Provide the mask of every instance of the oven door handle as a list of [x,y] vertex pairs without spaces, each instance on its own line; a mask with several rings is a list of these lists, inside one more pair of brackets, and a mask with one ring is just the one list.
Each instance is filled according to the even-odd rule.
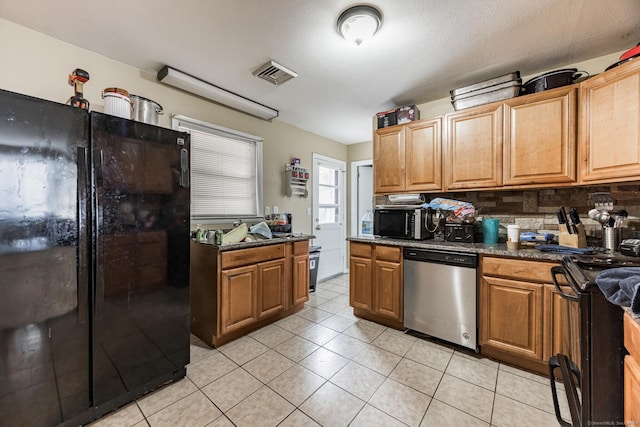
[[[581,375],[578,367],[565,355],[561,354],[557,354],[549,359],[548,364],[550,381],[555,414],[558,422],[563,427],[582,427],[581,403],[578,396],[574,379],[577,380],[579,388],[581,385]],[[562,418],[558,399],[556,383],[554,372],[559,367],[564,383],[565,391],[572,421],[572,423],[568,423]]]
[[[580,290],[572,283],[571,279],[567,276],[563,267],[559,266],[555,266],[551,268],[551,275],[553,283],[560,296],[566,299],[573,301],[578,301],[579,297]],[[560,286],[557,279],[558,274],[564,276],[567,282],[576,294],[575,295],[569,294],[563,291]]]

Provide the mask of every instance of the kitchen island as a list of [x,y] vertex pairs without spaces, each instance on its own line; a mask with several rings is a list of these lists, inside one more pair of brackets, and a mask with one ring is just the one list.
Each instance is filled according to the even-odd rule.
[[191,242],[191,332],[209,345],[216,347],[245,335],[250,332],[301,310],[308,299],[309,289],[309,242],[314,236],[301,234],[285,237],[221,245]]

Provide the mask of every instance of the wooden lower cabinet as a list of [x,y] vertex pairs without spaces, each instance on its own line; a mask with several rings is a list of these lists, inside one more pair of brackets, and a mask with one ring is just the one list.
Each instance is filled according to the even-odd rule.
[[372,289],[372,261],[369,259],[352,256],[350,258],[350,306],[372,311],[372,299],[371,295]]
[[220,325],[220,333],[224,334],[228,333],[252,323],[257,320],[257,265],[248,266],[227,270],[223,270],[221,274],[220,299],[221,318]]
[[484,346],[511,353],[511,354],[536,360],[542,360],[543,291],[543,285],[507,279],[483,276],[481,288],[481,322],[480,344]]
[[302,309],[309,296],[309,267],[308,240],[304,240],[243,249],[220,251],[217,246],[191,242],[191,331],[206,343],[215,347],[240,337],[256,329]]
[[484,256],[481,261],[481,270],[479,312],[479,340],[482,354],[531,370],[544,374],[548,373],[547,362],[550,357],[558,353],[575,354],[571,352],[568,332],[569,316],[575,317],[573,324],[577,325],[577,307],[563,299],[551,283],[550,268],[558,263]]
[[354,312],[357,316],[366,318],[402,330],[403,318],[403,276],[402,247],[397,247],[356,242],[351,242],[350,247],[350,305],[354,308]]
[[276,314],[284,310],[285,303],[284,280],[284,270],[285,266],[284,259],[257,264],[257,318],[259,319]]
[[640,425],[640,324],[627,313],[624,314],[624,341],[625,347],[629,353],[624,360],[624,421],[626,426],[636,426]]
[[294,257],[293,264],[293,304],[303,303],[309,300],[309,255],[305,256],[300,256]]

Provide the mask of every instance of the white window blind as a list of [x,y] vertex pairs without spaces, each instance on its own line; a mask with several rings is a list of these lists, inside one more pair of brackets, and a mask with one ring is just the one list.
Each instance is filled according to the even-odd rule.
[[182,117],[174,116],[174,127],[191,135],[191,216],[195,219],[253,218],[258,217],[259,208],[262,204],[262,139],[243,133]]

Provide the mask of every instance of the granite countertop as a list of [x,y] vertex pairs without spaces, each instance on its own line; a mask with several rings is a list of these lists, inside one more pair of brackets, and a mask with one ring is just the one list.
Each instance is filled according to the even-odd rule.
[[522,248],[518,250],[508,250],[506,243],[489,244],[479,243],[465,243],[441,241],[429,240],[410,240],[370,237],[348,237],[347,240],[356,242],[373,243],[383,245],[428,249],[452,250],[460,252],[466,252],[494,256],[500,256],[533,260],[556,261],[562,260],[563,255],[552,253],[542,252],[532,247]]
[[211,244],[204,242],[199,243],[203,244],[215,247],[220,251],[227,251],[272,245],[282,243],[309,240],[315,238],[315,235],[304,234],[300,233],[285,237],[276,237],[269,239],[260,240],[245,242],[245,241],[237,243],[231,243],[220,245]]

